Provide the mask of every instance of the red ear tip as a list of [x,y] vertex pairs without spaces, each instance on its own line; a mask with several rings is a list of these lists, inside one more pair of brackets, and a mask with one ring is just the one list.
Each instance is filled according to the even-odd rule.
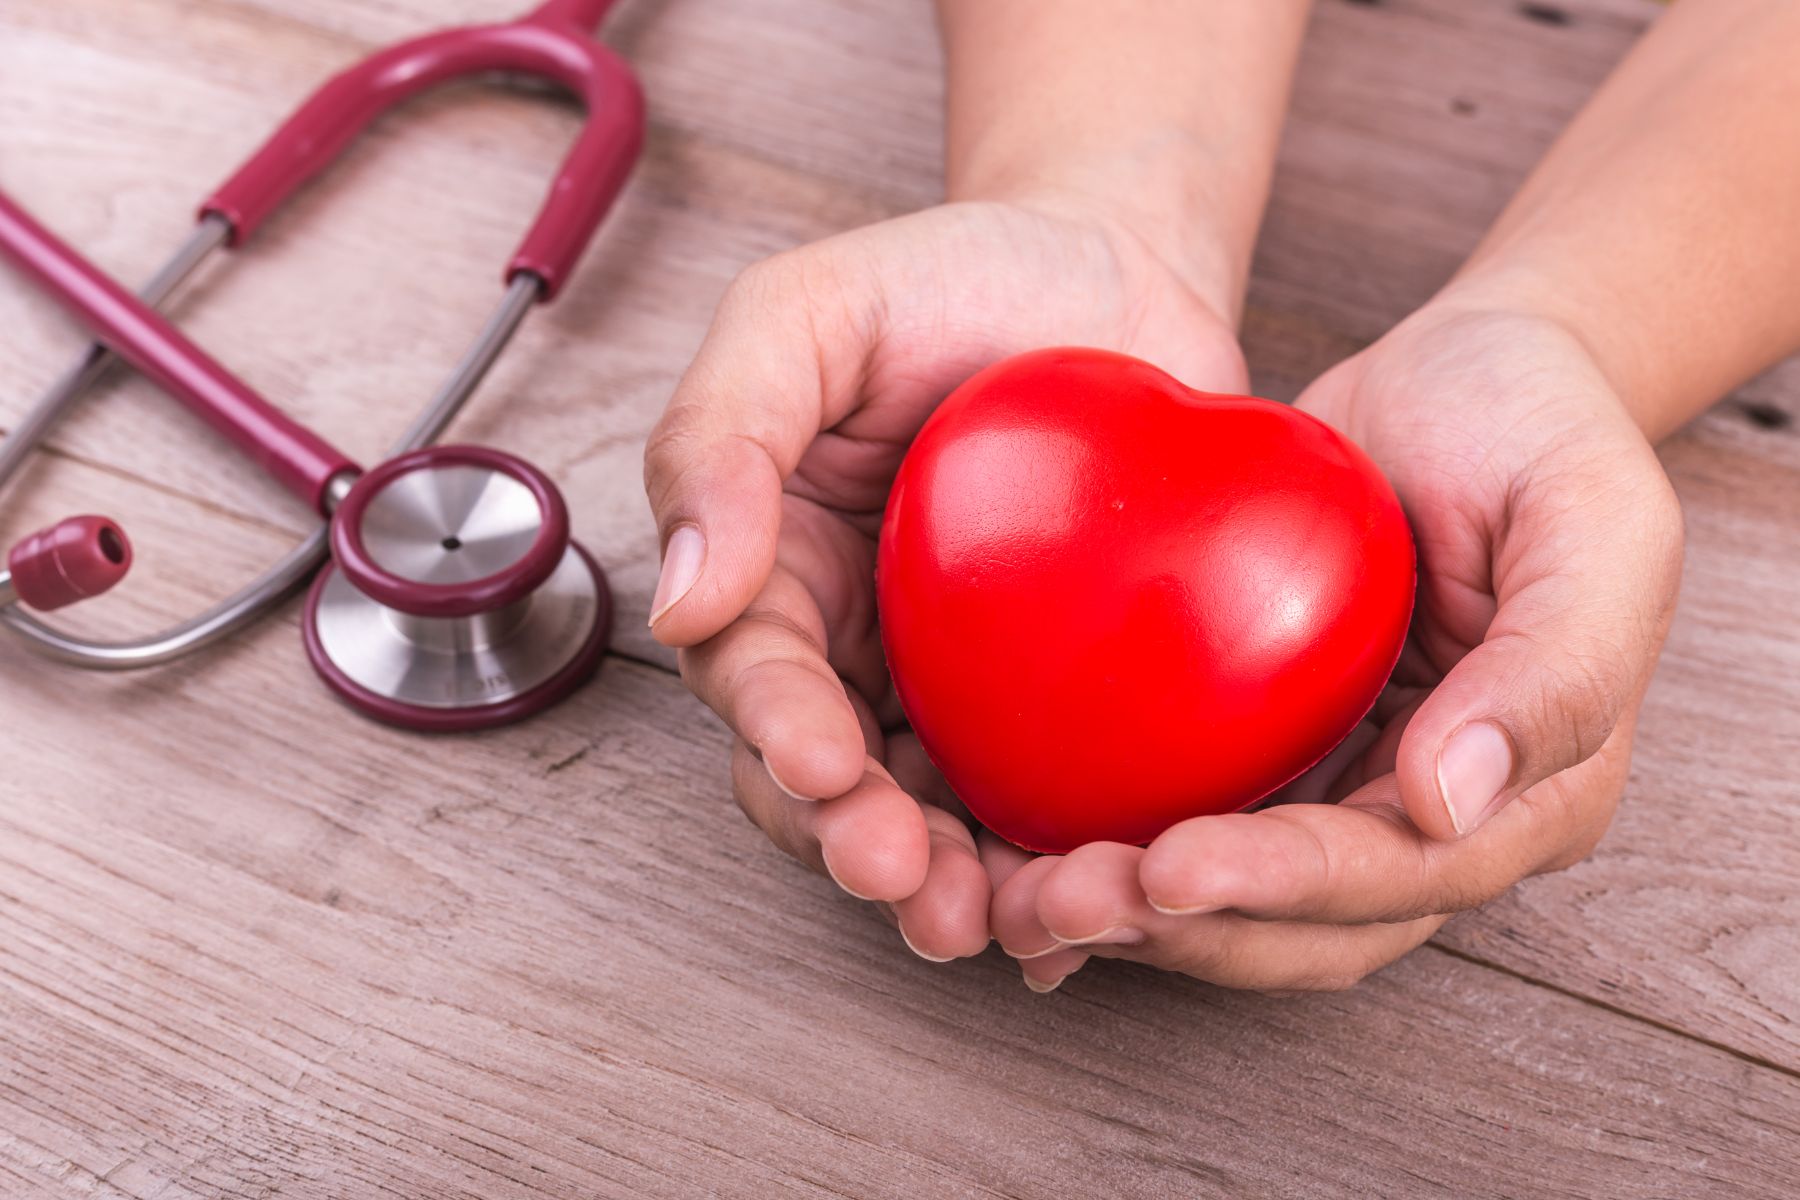
[[22,604],[44,612],[101,594],[121,581],[133,560],[130,543],[120,526],[108,518],[92,515],[74,516],[20,540],[6,557],[13,585]]

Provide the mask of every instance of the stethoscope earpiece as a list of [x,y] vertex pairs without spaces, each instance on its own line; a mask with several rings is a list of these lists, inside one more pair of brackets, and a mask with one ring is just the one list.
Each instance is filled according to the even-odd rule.
[[478,446],[437,446],[390,459],[356,481],[335,510],[331,536],[334,562],[316,579],[307,599],[303,623],[308,656],[326,683],[357,709],[389,723],[425,730],[469,730],[520,720],[558,700],[597,670],[610,630],[611,598],[604,574],[590,556],[571,541],[566,507],[550,478],[513,455]]
[[0,565],[0,607],[16,602],[37,611],[50,611],[100,595],[115,586],[126,574],[132,562],[132,547],[122,528],[108,517],[83,515],[69,518],[24,537],[11,548]]

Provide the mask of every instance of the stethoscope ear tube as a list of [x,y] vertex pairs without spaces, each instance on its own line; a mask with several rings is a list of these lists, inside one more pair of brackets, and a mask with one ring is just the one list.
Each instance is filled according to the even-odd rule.
[[502,71],[538,77],[564,87],[582,102],[588,117],[548,189],[540,209],[505,269],[508,282],[527,272],[541,281],[541,299],[554,298],[619,194],[642,148],[646,108],[639,84],[626,62],[589,36],[612,0],[550,0],[518,20],[431,33],[381,50],[330,79],[314,92],[201,207],[202,214],[223,217],[233,229],[233,245],[247,239],[295,190],[330,164],[362,130],[386,111],[422,91],[474,73]]
[[[49,626],[17,606],[0,606],[0,623],[22,639],[29,648],[51,660],[88,669],[115,670],[149,667],[166,663],[233,633],[298,587],[325,559],[324,527],[317,534],[234,595],[190,619],[145,638],[110,642],[83,638]],[[0,488],[6,484],[53,427],[116,361],[104,345],[90,345],[78,360],[29,408],[0,446]],[[162,306],[207,258],[225,244],[228,230],[220,219],[205,219],[138,292],[145,304]]]

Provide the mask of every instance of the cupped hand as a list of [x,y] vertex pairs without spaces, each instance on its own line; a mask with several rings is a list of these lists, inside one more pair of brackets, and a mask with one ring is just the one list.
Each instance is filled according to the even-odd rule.
[[1683,550],[1680,509],[1652,450],[1580,342],[1551,321],[1457,301],[1452,292],[1319,380],[1298,402],[1363,445],[1392,481],[1414,526],[1421,570],[1417,606],[1401,665],[1369,720],[1323,764],[1260,811],[1187,820],[1144,848],[1102,843],[1040,860],[990,841],[981,848],[1002,884],[993,898],[992,930],[1038,991],[1053,987],[1093,955],[1137,960],[1231,986],[1278,992],[1344,987],[1419,945],[1452,914],[1489,901],[1526,876],[1571,866],[1591,851],[1609,823],[1624,788],[1636,714],[1673,611]]
[[1240,392],[1246,376],[1228,314],[1236,299],[1205,272],[1174,264],[1123,222],[1066,195],[1006,203],[956,203],[893,220],[774,257],[749,269],[728,289],[705,341],[648,443],[645,481],[663,544],[663,566],[650,620],[656,638],[679,649],[683,679],[737,734],[731,775],[739,805],[779,846],[859,897],[882,902],[913,950],[932,960],[975,954],[988,944],[990,883],[960,809],[904,726],[883,661],[873,589],[876,537],[891,481],[914,434],[939,401],[961,381],[1000,357],[1049,345],[1078,344],[1115,349],[1148,359],[1196,387]]

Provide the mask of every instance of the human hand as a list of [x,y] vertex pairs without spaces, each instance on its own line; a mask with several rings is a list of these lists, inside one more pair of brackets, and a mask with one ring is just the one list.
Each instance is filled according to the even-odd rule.
[[990,883],[960,809],[904,725],[882,657],[873,588],[876,539],[889,487],[912,436],[940,400],[963,379],[1003,356],[1048,345],[1079,344],[1115,349],[1148,359],[1196,387],[1241,392],[1247,379],[1231,323],[1237,290],[1230,269],[1165,258],[1167,247],[1109,210],[1062,191],[997,202],[950,204],[829,239],[751,267],[727,292],[703,346],[648,443],[645,480],[665,550],[651,621],[656,638],[679,649],[682,678],[737,734],[731,771],[737,802],[778,845],[858,897],[885,902],[905,939],[924,958],[979,954],[989,940]]
[[1037,990],[1048,990],[1094,955],[1142,961],[1228,986],[1280,992],[1345,987],[1424,942],[1452,913],[1485,903],[1530,874],[1565,868],[1586,857],[1609,823],[1624,786],[1636,713],[1673,610],[1681,561],[1680,509],[1654,454],[1580,341],[1551,320],[1490,309],[1450,292],[1312,386],[1298,404],[1352,436],[1388,474],[1412,520],[1421,561],[1417,609],[1402,662],[1367,723],[1322,765],[1259,812],[1199,818],[1175,826],[1145,848],[1103,842],[1038,860],[991,841],[981,847],[997,879],[992,930]]

